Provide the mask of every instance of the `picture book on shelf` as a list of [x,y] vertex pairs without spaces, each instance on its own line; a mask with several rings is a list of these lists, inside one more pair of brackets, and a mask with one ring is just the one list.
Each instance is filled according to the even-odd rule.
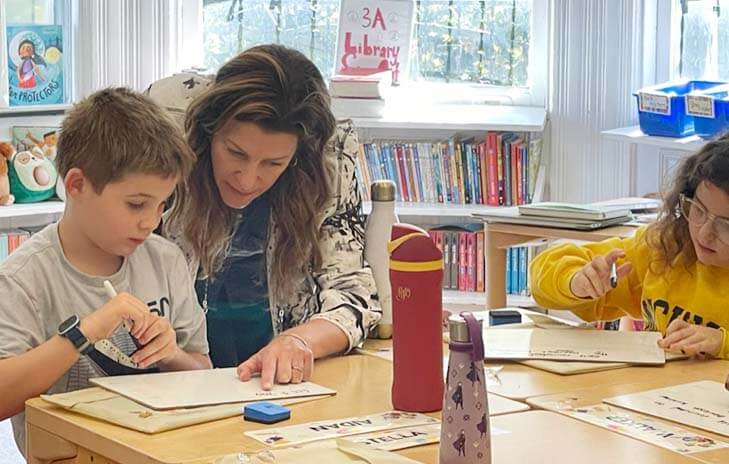
[[62,38],[62,27],[58,25],[7,25],[7,38],[9,100],[10,106],[47,105],[64,103],[64,96]]
[[54,162],[56,155],[58,137],[60,133],[60,128],[48,126],[13,126],[12,131],[12,143],[18,152],[25,151],[29,151],[35,147],[39,148],[44,154],[44,156]]

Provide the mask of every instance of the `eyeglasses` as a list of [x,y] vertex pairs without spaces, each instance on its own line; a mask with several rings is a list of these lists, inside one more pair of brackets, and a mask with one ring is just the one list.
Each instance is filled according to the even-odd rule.
[[716,235],[719,240],[726,245],[729,245],[729,218],[719,217],[707,211],[706,208],[697,201],[682,194],[679,197],[679,205],[682,216],[689,222],[695,225],[700,226],[704,225],[707,221],[711,221]]

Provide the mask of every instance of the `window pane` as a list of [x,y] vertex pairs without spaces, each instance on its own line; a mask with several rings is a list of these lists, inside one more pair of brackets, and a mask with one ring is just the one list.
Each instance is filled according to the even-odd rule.
[[49,24],[54,24],[54,0],[4,0],[5,5],[6,21],[8,24],[15,23]]
[[416,74],[428,80],[477,82],[505,86],[525,86],[527,82],[528,51],[531,13],[531,0],[418,0],[416,4],[416,32],[418,52],[415,57]]
[[683,50],[681,56],[680,71],[681,77],[695,79],[712,79],[729,80],[729,0],[690,0],[687,11],[683,16]]
[[[527,82],[528,53],[532,0],[416,0],[415,5],[415,38],[417,50],[411,60],[413,77],[427,80],[453,82],[473,82],[504,86],[525,86]],[[332,74],[339,18],[339,0],[204,0],[204,38],[205,66],[215,70],[238,52],[255,45],[266,43],[279,43],[301,50],[317,65],[324,76],[328,78]]]
[[339,0],[204,0],[204,35],[205,67],[216,69],[239,52],[256,45],[268,43],[279,43],[299,50],[312,60],[326,77],[331,75],[335,50],[339,8]]

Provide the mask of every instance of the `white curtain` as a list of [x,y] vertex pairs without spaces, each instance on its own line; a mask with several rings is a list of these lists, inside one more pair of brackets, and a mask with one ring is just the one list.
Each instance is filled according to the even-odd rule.
[[604,140],[600,131],[635,124],[637,119],[632,92],[655,79],[655,18],[656,0],[552,0],[554,8],[551,28],[552,59],[550,68],[550,94],[548,104],[551,122],[550,165],[550,191],[552,199],[558,201],[589,202],[629,195],[632,176],[636,175],[635,165],[631,168],[628,145]]
[[195,24],[189,25],[190,18],[198,19],[197,14],[190,14],[190,10],[195,10],[202,3],[196,0],[78,0],[74,33],[75,51],[75,97],[81,98],[98,89],[112,85],[123,85],[139,90],[145,89],[151,82],[195,63],[196,57],[195,50],[199,48],[189,46],[198,41],[198,35],[201,31]]

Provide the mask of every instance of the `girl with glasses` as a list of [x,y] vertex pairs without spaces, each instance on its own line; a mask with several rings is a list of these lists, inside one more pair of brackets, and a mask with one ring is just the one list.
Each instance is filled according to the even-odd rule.
[[[665,336],[658,344],[665,350],[704,358],[715,357],[729,359],[729,342],[725,328],[729,327],[729,178],[729,134],[708,143],[695,154],[685,159],[676,171],[675,177],[664,197],[664,206],[656,222],[638,230],[633,237],[624,239],[617,238],[582,246],[567,244],[549,249],[537,256],[530,266],[531,287],[535,300],[543,307],[568,309],[587,321],[613,320],[626,315],[645,321],[647,330],[660,330]],[[617,284],[614,289],[609,277],[614,263],[617,271]]]

